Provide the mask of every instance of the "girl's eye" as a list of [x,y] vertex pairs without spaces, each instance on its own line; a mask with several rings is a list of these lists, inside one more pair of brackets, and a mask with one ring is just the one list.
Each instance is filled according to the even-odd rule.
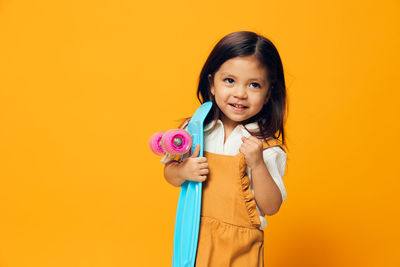
[[234,83],[234,80],[231,78],[225,78],[224,81],[230,84]]
[[251,83],[250,86],[254,88],[260,88],[260,85],[257,83]]

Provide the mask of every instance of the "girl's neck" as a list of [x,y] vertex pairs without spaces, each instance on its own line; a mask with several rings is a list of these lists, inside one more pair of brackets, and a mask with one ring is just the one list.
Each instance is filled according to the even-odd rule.
[[224,129],[224,143],[239,123],[238,123],[234,121],[230,120],[223,115],[222,114],[221,119]]

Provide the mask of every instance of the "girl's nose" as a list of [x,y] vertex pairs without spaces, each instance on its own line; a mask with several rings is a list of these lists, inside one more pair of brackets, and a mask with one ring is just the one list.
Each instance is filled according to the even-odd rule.
[[234,93],[234,96],[238,98],[244,98],[248,95],[247,94],[245,86],[236,86]]

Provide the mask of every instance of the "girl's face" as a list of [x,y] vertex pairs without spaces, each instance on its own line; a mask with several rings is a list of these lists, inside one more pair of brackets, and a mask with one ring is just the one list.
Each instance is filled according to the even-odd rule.
[[224,125],[233,129],[237,124],[254,116],[259,113],[266,102],[266,98],[269,86],[267,79],[267,69],[260,65],[259,61],[253,56],[247,56],[243,57],[237,57],[230,59],[223,63],[219,69],[215,74],[213,83],[210,88],[211,92],[215,97],[215,102],[223,113],[221,119]]

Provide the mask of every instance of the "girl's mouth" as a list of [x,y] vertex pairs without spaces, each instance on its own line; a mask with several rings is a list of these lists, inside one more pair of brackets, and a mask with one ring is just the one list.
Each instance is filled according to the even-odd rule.
[[235,104],[229,104],[233,109],[234,110],[238,111],[242,111],[246,109],[247,107],[247,106]]

